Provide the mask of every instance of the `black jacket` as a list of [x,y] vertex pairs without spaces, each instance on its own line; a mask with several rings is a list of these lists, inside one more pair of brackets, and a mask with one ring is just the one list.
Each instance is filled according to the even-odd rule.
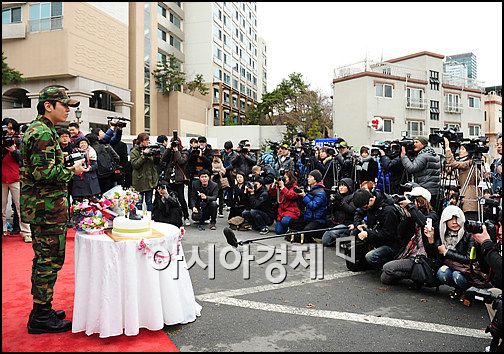
[[451,249],[447,251],[443,259],[450,259],[458,262],[464,264],[470,264],[470,252],[472,247],[475,246],[478,254],[482,254],[478,251],[480,246],[475,242],[470,233],[464,231],[464,234],[460,240],[455,247],[455,249]]
[[490,267],[494,272],[494,276],[491,281],[492,285],[502,290],[502,257],[499,253],[498,246],[494,244],[491,240],[486,240],[488,241],[483,242],[481,246],[482,256],[484,260]]
[[334,158],[335,158],[338,164],[339,170],[339,176],[338,176],[340,180],[343,178],[349,178],[354,179],[353,172],[354,174],[354,153],[353,151],[349,151],[343,155],[338,153]]
[[191,195],[190,196],[191,200],[191,204],[197,207],[202,200],[199,198],[198,193],[199,192],[206,195],[207,199],[204,202],[209,202],[216,201],[218,196],[218,187],[217,183],[213,182],[214,181],[209,180],[207,187],[203,187],[200,180],[194,180],[192,183]]
[[275,212],[270,201],[268,191],[265,186],[261,186],[260,188],[254,191],[254,194],[247,194],[248,203],[248,207],[251,209],[261,210],[270,216],[274,219],[275,217]]
[[329,226],[333,226],[341,224],[348,225],[352,224],[356,208],[353,203],[353,181],[347,178],[342,180],[349,186],[349,191],[346,195],[341,195],[338,190],[331,196],[329,205],[330,211],[328,219]]
[[156,191],[153,207],[152,219],[157,222],[168,223],[180,227],[183,225],[183,214],[182,209],[175,193],[171,192],[166,196],[161,197]]
[[257,160],[256,155],[252,152],[250,152],[246,154],[238,153],[230,158],[230,162],[233,167],[242,172],[247,176],[251,173],[252,167],[257,164]]
[[400,215],[398,209],[394,206],[394,202],[392,198],[378,190],[372,192],[377,198],[372,208],[367,211],[367,231],[368,235],[366,240],[375,248],[385,245],[389,246],[394,249],[398,250],[400,246],[400,243],[398,235],[398,228],[400,221]]
[[208,170],[211,174],[212,166],[213,154],[211,145],[207,144],[202,156],[199,156],[199,154],[194,154],[191,149],[188,150],[189,154],[189,159],[187,163],[187,171],[191,177],[197,176],[198,172],[204,169]]
[[390,172],[390,194],[398,194],[400,191],[400,185],[408,182],[408,174],[405,170],[399,155],[390,157],[385,155],[380,157],[380,163],[384,172]]

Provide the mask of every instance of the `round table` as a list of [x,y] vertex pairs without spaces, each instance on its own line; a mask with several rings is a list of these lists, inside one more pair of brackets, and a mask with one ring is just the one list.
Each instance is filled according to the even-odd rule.
[[[141,327],[151,330],[161,330],[165,325],[182,324],[194,321],[200,315],[201,307],[195,300],[192,284],[183,253],[182,244],[178,248],[180,229],[172,225],[153,222],[153,228],[162,233],[163,237],[144,240],[146,248],[139,250],[140,240],[129,240],[115,241],[106,235],[90,235],[77,231],[75,238],[75,289],[72,328],[73,333],[84,331],[88,336],[98,332],[101,338],[124,334],[130,336],[138,334]],[[171,261],[160,265],[154,261],[160,257],[152,257],[159,255],[167,260],[168,252],[172,254]]]

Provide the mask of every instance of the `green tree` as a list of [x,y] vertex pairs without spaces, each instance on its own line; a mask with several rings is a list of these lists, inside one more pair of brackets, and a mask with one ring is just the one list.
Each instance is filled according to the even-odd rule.
[[202,95],[206,95],[209,91],[208,87],[203,80],[203,75],[201,74],[197,74],[193,81],[188,82],[185,88],[185,92],[194,95],[194,92],[197,91]]
[[168,57],[168,61],[158,62],[156,69],[152,71],[152,75],[155,77],[155,81],[158,89],[164,94],[175,91],[181,91],[182,87],[186,83],[185,73],[181,69],[181,61],[174,56],[169,54]]
[[2,52],[2,84],[4,85],[17,84],[25,81],[25,80],[22,76],[22,74],[18,71],[9,67],[6,61],[8,59],[4,56],[4,52]]

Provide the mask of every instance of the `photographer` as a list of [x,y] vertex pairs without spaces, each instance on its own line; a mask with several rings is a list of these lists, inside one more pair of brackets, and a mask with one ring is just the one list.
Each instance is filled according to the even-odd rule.
[[233,143],[230,141],[226,141],[224,144],[224,149],[221,150],[221,155],[223,162],[224,167],[226,170],[225,176],[228,180],[230,187],[224,190],[224,198],[227,206],[229,207],[231,203],[232,194],[232,190],[234,186],[235,172],[234,168],[231,161],[238,155],[233,149]]
[[496,144],[497,152],[500,156],[493,161],[491,165],[492,177],[492,185],[493,193],[500,194],[502,190],[502,136],[500,132]]
[[386,263],[394,258],[400,246],[400,242],[397,230],[401,219],[399,212],[394,205],[394,200],[379,190],[372,192],[360,189],[354,193],[353,202],[355,207],[367,213],[367,223],[358,225],[354,232],[361,241],[365,241],[374,248],[365,255],[365,259],[370,266],[379,270]]
[[336,185],[337,181],[336,177],[337,173],[337,167],[333,158],[334,153],[335,153],[334,149],[324,146],[319,150],[318,155],[311,157],[313,164],[314,169],[319,170],[323,176],[324,187],[329,190]]
[[346,141],[342,140],[337,144],[337,153],[334,157],[338,163],[338,179],[340,180],[343,178],[349,178],[353,180],[355,179],[354,172],[354,152],[350,150],[350,147]]
[[84,137],[84,133],[81,131],[80,130],[79,124],[75,122],[71,122],[68,126],[68,129],[70,133],[70,138],[72,146],[72,148],[75,147],[75,141],[80,138]]
[[[302,199],[305,209],[303,216],[303,220],[290,222],[290,228],[294,230],[301,231],[316,230],[326,227],[327,201],[327,197],[322,180],[322,175],[318,170],[314,170],[309,173],[307,180],[308,184],[308,191],[306,192],[302,189],[296,189],[294,190]],[[320,232],[316,234],[308,234],[304,241],[305,242],[313,242],[314,238],[320,239],[322,237],[322,233]]]
[[171,140],[169,145],[166,149],[162,156],[160,165],[166,167],[161,172],[169,184],[169,188],[177,194],[178,201],[180,203],[185,225],[188,226],[190,225],[188,208],[185,195],[185,184],[189,184],[190,180],[188,177],[187,166],[189,159],[189,152],[183,148],[180,138],[174,139],[175,135]]
[[198,222],[198,229],[201,231],[205,229],[204,224],[206,220],[210,219],[210,230],[216,230],[216,223],[218,204],[217,206],[218,189],[218,185],[214,182],[210,180],[210,174],[208,170],[201,170],[199,173],[199,180],[193,180],[190,198],[193,206],[192,210],[193,212],[192,217],[193,221]]
[[286,232],[292,220],[297,220],[300,216],[300,212],[298,204],[298,194],[293,190],[298,187],[296,178],[291,171],[286,171],[284,175],[276,178],[269,188],[269,195],[277,200],[278,207],[277,220],[275,226],[275,234],[282,234]]
[[182,220],[183,214],[182,208],[178,200],[177,195],[174,191],[170,189],[167,181],[161,180],[163,181],[159,181],[157,188],[157,192],[155,195],[153,207],[152,217],[153,221],[171,224],[176,226],[180,228],[183,224]]
[[269,230],[268,226],[273,224],[275,214],[270,201],[269,200],[268,191],[264,185],[264,181],[261,177],[257,177],[247,183],[245,187],[245,192],[248,197],[248,208],[242,212],[242,216],[252,227],[254,230],[259,231],[261,235],[267,234]]
[[[198,180],[200,171],[204,170],[211,171],[212,167],[213,154],[211,146],[207,144],[207,140],[205,136],[201,136],[196,139],[192,138],[190,142],[191,146],[189,152],[189,159],[188,163],[187,168],[189,175],[190,182],[189,183],[189,195],[193,194],[192,193],[192,183],[194,180]],[[191,199],[189,199],[189,206],[190,210],[195,205],[191,205]]]
[[115,172],[119,165],[120,157],[110,145],[105,143],[100,144],[98,138],[95,134],[91,133],[85,135],[91,147],[95,150],[97,159],[97,175],[101,193],[105,193],[116,185],[116,182],[114,176]]
[[362,146],[360,149],[360,155],[357,159],[356,164],[356,183],[360,184],[365,181],[370,181],[375,182],[378,175],[378,163],[374,160],[373,156],[370,156],[370,148],[367,146]]
[[105,133],[103,130],[99,128],[93,128],[92,133],[98,136],[99,140],[98,140],[100,144],[109,144],[112,146],[117,144],[122,138],[122,127],[114,125],[112,124],[117,124],[113,121],[110,121],[110,126]]
[[432,147],[428,147],[428,140],[424,137],[418,136],[413,138],[413,151],[417,154],[412,159],[408,158],[405,146],[402,146],[401,151],[401,161],[406,172],[413,175],[415,182],[426,189],[431,193],[431,204],[436,209],[439,196],[440,178],[441,170],[440,159]]
[[[221,180],[225,177],[226,171],[220,153],[221,152],[217,149],[213,151],[212,172],[212,179],[218,186],[218,195],[219,201],[218,206],[218,218],[224,218],[223,212],[224,208],[224,188],[229,188],[229,183],[227,179]],[[223,180],[227,184],[223,185]]]
[[21,142],[18,137],[19,129],[19,125],[15,119],[11,118],[4,118],[2,121],[3,130],[2,141],[2,209],[3,235],[7,234],[6,212],[8,201],[8,195],[11,194],[11,198],[14,205],[14,211],[17,215],[19,225],[14,225],[12,234],[17,234],[19,229],[25,243],[32,242],[29,225],[21,221],[20,214],[20,176],[19,172],[20,154],[20,149]]
[[[167,148],[168,144],[168,139],[166,135],[159,135],[156,140],[156,144],[159,148],[161,158],[163,156]],[[161,160],[157,167],[158,173],[159,174],[161,179],[165,176],[161,176],[162,172],[166,169],[166,167],[162,159]]]
[[249,207],[248,200],[245,189],[246,181],[246,175],[241,171],[237,171],[234,184],[232,188],[231,194],[230,205],[230,209],[228,217],[228,220],[236,216],[242,216],[243,211]]
[[90,199],[94,197],[98,197],[102,193],[98,180],[97,172],[98,168],[96,151],[90,146],[89,141],[85,136],[75,141],[75,151],[82,152],[85,156],[85,162],[84,164],[85,168],[82,174],[73,176],[71,196],[74,201],[82,201],[85,199]]
[[[406,198],[398,203],[403,209],[406,216],[405,222],[400,224],[399,229],[399,233],[403,238],[411,236],[406,245],[395,259],[384,264],[381,276],[381,283],[388,285],[395,284],[404,279],[411,279],[415,262],[418,257],[428,257],[430,266],[431,264],[436,272],[439,267],[437,246],[439,245],[438,218],[430,203],[430,193],[424,187],[415,187],[412,191],[406,194]],[[424,284],[422,283],[417,283],[413,286],[418,289]],[[430,220],[428,225],[427,220]]]
[[[472,247],[477,245],[472,237],[471,233],[465,230],[464,224],[466,219],[462,210],[456,206],[450,205],[443,210],[440,220],[440,232],[441,244],[438,248],[438,252],[441,258],[442,264],[437,273],[437,277],[440,282],[455,288],[450,297],[454,299],[458,299],[462,296],[463,292],[471,286],[481,287],[485,287],[487,282],[486,276],[479,266],[478,261],[474,261],[470,259],[470,255]],[[481,254],[479,247],[475,247],[477,257]]]
[[468,183],[467,188],[464,193],[461,206],[467,220],[478,220],[478,195],[476,183],[476,175],[472,174],[470,182],[468,181],[470,169],[473,163],[471,154],[468,148],[469,147],[462,142],[459,148],[459,157],[455,159],[452,152],[448,138],[444,137],[444,145],[446,161],[446,167],[458,170],[458,180],[459,186],[463,186]]
[[379,150],[380,158],[380,164],[384,173],[390,172],[390,194],[400,194],[400,189],[401,184],[406,184],[409,180],[407,172],[406,172],[402,163],[400,154],[401,148],[399,144],[395,143],[391,143],[390,148],[386,151],[380,148]]
[[236,156],[235,156],[229,160],[234,168],[243,172],[247,174],[247,175],[251,173],[251,168],[257,164],[257,159],[255,154],[251,153],[250,148],[250,143],[246,140],[242,140],[236,150]]
[[274,169],[277,174],[277,176],[280,172],[280,170],[289,171],[294,171],[295,165],[294,160],[291,156],[291,153],[288,145],[284,144],[285,145],[281,145],[278,151],[278,158],[275,165],[274,164]]
[[153,211],[153,206],[152,202],[153,194],[153,189],[158,185],[158,175],[156,167],[160,159],[159,155],[154,154],[149,147],[149,135],[146,133],[140,133],[133,143],[134,145],[130,153],[130,159],[133,170],[132,177],[132,187],[141,194],[141,198],[137,204],[137,209],[140,210],[143,202],[145,200],[148,211]]
[[[275,181],[276,176],[275,172],[271,166],[267,165],[261,166],[262,165],[257,165],[252,167],[251,174],[255,177],[259,177],[263,178],[265,186],[269,186],[271,184]],[[281,175],[285,175],[283,174],[287,171],[281,171]]]
[[353,223],[354,216],[356,208],[353,203],[353,181],[347,177],[338,182],[337,191],[331,192],[330,196],[328,220],[328,226],[332,227],[332,229],[324,233],[322,237],[322,244],[328,247],[335,246],[336,239],[340,237],[350,236],[350,231],[348,226]]

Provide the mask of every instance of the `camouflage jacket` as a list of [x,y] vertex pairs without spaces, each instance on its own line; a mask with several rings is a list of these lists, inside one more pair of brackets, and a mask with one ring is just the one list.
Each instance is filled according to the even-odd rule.
[[64,224],[69,218],[68,212],[67,185],[74,173],[64,166],[63,152],[59,143],[59,138],[52,122],[45,117],[40,117],[31,123],[24,135],[21,147],[20,176],[21,188],[20,207],[22,221],[31,224]]

